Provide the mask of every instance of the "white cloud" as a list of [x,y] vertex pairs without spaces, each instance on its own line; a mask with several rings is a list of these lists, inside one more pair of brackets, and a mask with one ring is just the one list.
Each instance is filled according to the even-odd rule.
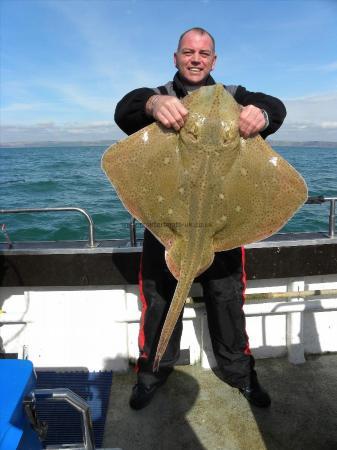
[[287,116],[282,128],[272,137],[279,139],[307,141],[308,140],[337,141],[337,92],[320,94],[297,98],[289,99],[284,101],[287,109]]
[[337,71],[337,61],[327,64],[321,66],[321,70],[326,71]]
[[106,96],[102,97],[98,95],[91,95],[82,88],[77,85],[69,84],[64,84],[48,81],[44,81],[44,86],[59,93],[61,102],[67,104],[75,105],[85,109],[89,111],[111,114],[112,110],[112,103],[111,98]]
[[[128,92],[131,86],[156,85],[156,80],[160,79],[161,69],[147,68],[144,65],[144,56],[135,50],[135,39],[137,39],[136,31],[129,30],[127,39],[119,27],[113,27],[111,20],[111,13],[114,9],[108,4],[101,3],[100,8],[94,9],[90,3],[84,2],[81,6],[81,14],[76,13],[77,7],[70,2],[53,2],[48,5],[60,13],[71,25],[74,33],[82,40],[81,53],[85,55],[89,71],[96,74],[96,78],[103,77],[106,88],[113,87],[115,92]],[[130,8],[127,9],[132,12]]]
[[40,104],[24,103],[13,103],[11,104],[10,104],[5,107],[1,108],[2,112],[10,112],[25,111],[29,110],[30,111],[36,109],[40,107]]
[[[320,94],[305,97],[289,99],[285,101],[288,113],[285,122],[279,131],[270,138],[275,139],[301,141],[312,140],[337,141],[337,91],[332,93]],[[23,125],[15,123],[2,126],[2,143],[25,142],[58,141],[68,141],[85,140],[90,141],[119,139],[125,136],[114,123],[113,121],[105,120],[78,121],[58,122],[54,120],[37,120],[36,123]],[[101,110],[105,107],[107,111],[112,112],[112,102],[108,99],[102,99],[95,97],[87,97],[78,90],[65,86],[57,88],[65,94],[69,94],[74,102],[93,110]]]
[[[103,95],[100,91],[94,92],[87,86],[81,86],[51,79],[47,80],[44,79],[26,80],[25,85],[26,90],[32,93],[36,91],[36,99],[32,98],[33,94],[22,96],[23,102],[16,102],[15,99],[20,97],[13,90],[11,96],[14,100],[3,105],[0,109],[2,120],[2,124],[19,123],[24,125],[38,123],[45,120],[59,123],[65,121],[71,120],[75,118],[79,121],[84,122],[93,121],[97,119],[103,120],[112,118],[117,100],[113,99],[113,94],[110,90],[111,95]],[[18,83],[16,85],[19,91],[23,90]],[[43,95],[38,93],[43,91]]]
[[321,124],[322,128],[333,129],[337,129],[337,121],[332,121],[334,122],[324,122]]
[[309,72],[307,71],[313,72],[311,71],[320,72],[333,72],[337,71],[337,61],[333,61],[324,64],[312,63],[301,64],[287,67],[289,68],[286,69],[291,72]]
[[105,121],[98,121],[87,123],[65,123],[61,124],[52,122],[40,123],[29,125],[12,124],[0,127],[1,135],[1,142],[3,145],[7,143],[23,143],[36,142],[53,141],[57,142],[68,141],[90,141],[111,140],[119,139],[125,136],[113,122]]

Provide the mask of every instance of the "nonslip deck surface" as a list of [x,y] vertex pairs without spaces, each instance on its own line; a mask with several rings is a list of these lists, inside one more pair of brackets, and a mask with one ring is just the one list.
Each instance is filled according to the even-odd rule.
[[294,366],[284,359],[257,360],[257,369],[261,383],[269,392],[272,398],[272,406],[267,410],[251,407],[237,391],[226,385],[211,371],[207,371],[195,366],[178,367],[168,381],[158,392],[150,405],[141,411],[134,411],[129,408],[128,403],[131,387],[135,380],[135,374],[131,372],[114,376],[105,431],[104,447],[118,447],[124,450],[166,450],[170,449],[201,450],[335,450],[337,446],[337,386],[336,382],[337,364],[337,354],[310,357],[305,364]]

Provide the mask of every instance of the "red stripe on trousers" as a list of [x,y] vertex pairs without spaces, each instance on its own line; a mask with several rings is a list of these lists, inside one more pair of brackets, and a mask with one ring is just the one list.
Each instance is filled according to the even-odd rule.
[[[242,276],[241,280],[243,284],[242,299],[243,301],[242,306],[242,308],[245,303],[246,296],[245,298],[245,292],[247,284],[245,268],[245,260],[246,262],[245,253],[245,248],[243,247],[241,247],[242,265]],[[245,330],[246,342],[246,346],[244,350],[244,353],[247,355],[251,355],[251,351],[249,345],[249,339],[247,334]]]
[[[140,328],[139,332],[138,341],[139,349],[141,354],[140,357],[146,358],[149,356],[142,350],[144,350],[145,342],[145,335],[144,328],[145,316],[147,309],[147,303],[146,298],[144,294],[143,288],[142,269],[142,254],[141,257],[140,263],[139,278],[139,286],[140,298],[142,306],[141,318],[140,323]],[[138,364],[136,367],[136,371],[138,371]]]

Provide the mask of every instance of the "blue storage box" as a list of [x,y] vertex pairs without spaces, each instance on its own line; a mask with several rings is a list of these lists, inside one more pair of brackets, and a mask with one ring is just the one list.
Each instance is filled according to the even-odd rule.
[[36,382],[36,378],[33,366],[31,362],[27,360],[15,360],[5,359],[0,361],[0,450],[38,450],[43,448],[37,434],[32,428],[24,410],[23,401],[26,395],[35,388]]

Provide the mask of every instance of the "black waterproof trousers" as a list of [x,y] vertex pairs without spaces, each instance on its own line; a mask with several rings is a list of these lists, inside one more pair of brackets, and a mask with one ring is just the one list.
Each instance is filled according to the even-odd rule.
[[[245,329],[245,320],[243,309],[245,285],[244,258],[244,248],[237,248],[229,251],[216,253],[213,264],[201,275],[195,280],[202,285],[207,314],[208,323],[214,354],[223,380],[232,386],[240,388],[248,386],[254,370],[254,359],[249,349],[248,338]],[[177,282],[167,268],[164,256],[164,248],[147,229],[144,234],[144,241],[139,283],[142,305],[142,313],[139,339],[140,355],[137,366],[139,382],[149,385],[159,382],[170,373],[179,356],[182,327],[182,314],[175,328],[161,363],[158,373],[153,373],[152,368],[157,345],[161,331]]]

